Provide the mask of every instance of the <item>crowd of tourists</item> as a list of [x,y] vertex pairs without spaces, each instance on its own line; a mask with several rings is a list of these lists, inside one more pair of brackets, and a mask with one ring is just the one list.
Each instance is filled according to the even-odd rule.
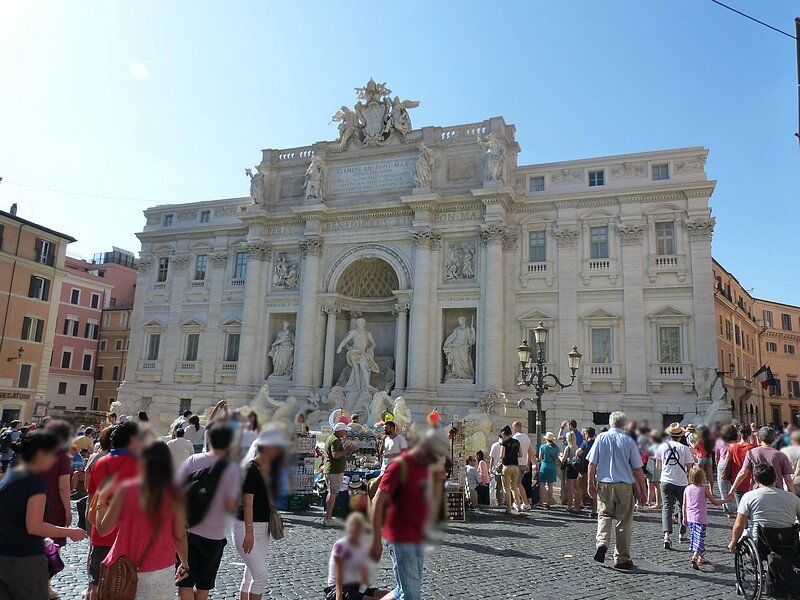
[[[88,587],[84,597],[93,600],[120,597],[161,600],[177,593],[182,600],[207,598],[214,586],[226,544],[230,538],[243,565],[240,600],[259,600],[268,588],[267,555],[271,541],[284,536],[276,499],[289,442],[283,429],[261,426],[254,412],[243,418],[220,401],[204,424],[188,410],[176,419],[166,436],[152,428],[146,413],[118,420],[113,413],[99,426],[74,429],[65,420],[45,419],[35,427],[14,421],[0,431],[0,459],[5,474],[0,484],[0,598],[42,600],[59,597],[49,580],[63,567],[57,550],[68,542],[89,539],[87,562]],[[710,563],[705,547],[709,503],[733,520],[730,550],[749,526],[789,527],[800,517],[800,433],[790,425],[698,427],[673,423],[661,431],[629,420],[617,411],[601,431],[564,420],[557,433],[547,432],[537,449],[519,421],[503,426],[487,454],[480,451],[466,459],[466,490],[470,507],[501,506],[508,515],[523,515],[535,507],[553,511],[559,502],[571,515],[585,512],[598,519],[594,559],[604,563],[615,530],[614,567],[632,569],[631,542],[635,511],[660,511],[665,552],[676,543],[688,545],[694,570]],[[387,421],[380,451],[381,466],[377,477],[352,487],[364,487],[363,505],[345,520],[343,536],[332,545],[324,591],[325,600],[420,599],[426,538],[441,508],[443,483],[452,469],[450,432],[435,422],[401,436],[394,422]],[[332,515],[338,490],[343,487],[347,456],[356,449],[347,440],[350,425],[339,421],[325,441],[321,468],[329,491],[323,525],[342,526]],[[369,580],[370,566],[380,559],[385,548],[392,561],[395,589],[374,587]],[[71,502],[77,502],[78,524],[73,528]],[[306,429],[301,413],[296,425]]]

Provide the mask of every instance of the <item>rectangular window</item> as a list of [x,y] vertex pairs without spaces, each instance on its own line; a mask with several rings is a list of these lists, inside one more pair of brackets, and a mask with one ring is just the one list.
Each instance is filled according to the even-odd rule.
[[211,213],[209,210],[205,210],[200,212],[200,223],[207,223],[210,221],[210,217]]
[[71,365],[71,361],[72,355],[71,351],[63,351],[61,361],[61,369],[69,369]]
[[190,333],[186,335],[186,341],[184,361],[197,361],[199,342],[199,337],[200,337],[198,333]]
[[764,310],[763,312],[764,326],[767,327],[773,327],[774,325],[773,313],[769,310]]
[[163,226],[166,227],[171,227],[173,223],[173,216],[172,214],[168,214],[163,216]]
[[659,222],[655,224],[656,240],[656,253],[659,255],[673,255],[676,253],[675,248],[675,239],[674,222],[670,221],[671,222]]
[[725,323],[726,335],[725,333],[726,337],[729,341],[732,341],[733,337],[732,336],[732,325],[731,321],[726,319]]
[[57,393],[61,395],[66,394],[67,390],[67,383],[65,382],[59,382],[58,385],[58,389]]
[[770,395],[775,396],[782,396],[781,380],[775,377],[773,385],[769,386]]
[[28,298],[35,298],[44,301],[49,301],[50,280],[38,276],[32,275],[30,279]]
[[82,366],[82,370],[87,371],[91,371],[92,369],[92,354],[85,354],[83,355]]
[[21,339],[27,341],[41,342],[43,333],[44,321],[41,319],[25,316],[23,320]]
[[90,307],[96,310],[99,306],[100,296],[99,294],[92,293],[91,298]]
[[123,347],[123,341],[122,339],[119,339],[115,340],[115,350],[117,351],[121,351]]
[[545,190],[545,180],[544,176],[535,176],[530,178],[529,191],[534,192],[540,192]]
[[30,380],[32,365],[28,364],[21,364],[20,367],[18,382],[18,388],[24,389],[30,387]]
[[99,409],[99,397],[94,397],[92,400],[92,410],[96,410],[95,411]]
[[786,354],[793,355],[795,354],[795,346],[790,344],[785,344],[784,347],[784,351]]
[[54,262],[54,255],[51,242],[38,238],[36,240],[36,262],[50,266],[53,266]]
[[735,342],[737,345],[741,345],[741,331],[738,325],[735,325]]
[[601,259],[609,257],[608,232],[608,226],[603,226],[599,227],[590,227],[590,259]]
[[240,337],[240,333],[229,333],[227,336],[226,345],[225,362],[237,362],[239,357]]
[[681,334],[679,326],[663,326],[658,328],[659,338],[659,363],[682,363]]
[[151,361],[158,360],[159,356],[160,338],[160,334],[154,333],[148,336],[147,351],[146,356],[146,360]]
[[546,262],[546,231],[541,230],[539,231],[533,231],[529,232],[529,258],[530,262]]
[[95,323],[91,323],[87,322],[85,328],[85,339],[98,339],[99,331],[99,326]]
[[105,340],[101,340],[99,344],[99,348],[101,351],[105,351],[107,348],[107,341]]
[[662,164],[658,165],[652,165],[652,180],[654,181],[665,180],[669,179],[669,168],[668,164]]
[[194,279],[197,281],[205,279],[207,267],[207,255],[201,254],[196,257],[196,264],[195,275]]
[[233,275],[234,279],[246,279],[248,260],[248,252],[236,252],[235,257],[234,273]]
[[157,278],[157,282],[166,282],[168,274],[169,266],[169,257],[163,257],[159,259],[158,263]]
[[766,342],[765,347],[766,345],[766,350],[769,352],[777,352],[777,343],[771,342]]
[[783,313],[782,312],[781,317],[782,329],[786,331],[792,331],[791,315]]
[[78,337],[79,320],[69,318],[65,320],[64,327],[64,335],[72,336],[73,337]]
[[592,360],[593,363],[612,363],[613,357],[611,339],[611,328],[607,327],[591,328]]
[[607,412],[593,412],[592,422],[594,425],[607,426],[609,425],[610,417],[611,413]]
[[80,300],[80,290],[76,288],[71,289],[70,303],[74,305],[78,305]]
[[127,326],[128,317],[127,312],[124,312],[124,311],[120,314],[120,318],[119,323],[121,327],[123,327]]
[[110,314],[106,312],[103,316],[103,327],[109,327],[110,325]]
[[96,378],[99,382],[103,380],[104,372],[104,367],[102,366],[98,366],[96,370]]
[[595,171],[589,171],[589,187],[595,187],[604,185],[604,170],[599,170]]
[[117,366],[113,366],[112,371],[112,381],[118,381],[119,377],[119,367]]
[[788,380],[787,384],[789,393],[795,398],[800,397],[800,381],[796,380]]
[[88,391],[88,384],[83,383],[79,385],[79,395],[82,396],[86,396]]

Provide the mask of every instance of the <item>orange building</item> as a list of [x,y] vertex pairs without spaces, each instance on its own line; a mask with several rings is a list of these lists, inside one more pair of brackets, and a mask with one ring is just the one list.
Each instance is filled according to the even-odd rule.
[[133,302],[126,304],[118,304],[103,311],[94,387],[93,410],[109,411],[110,404],[116,400],[117,390],[125,379],[126,375],[126,366],[130,336],[130,326],[133,309]]
[[761,387],[751,379],[761,365],[759,346],[759,337],[762,328],[759,321],[759,314],[755,307],[755,300],[736,278],[714,259],[713,261],[713,273],[715,284],[715,308],[718,361],[717,371],[724,373],[724,381],[734,418],[742,422],[762,422],[764,411],[758,391]]
[[760,320],[763,325],[760,345],[761,361],[772,369],[776,384],[764,391],[760,386],[756,389],[763,405],[764,422],[777,424],[790,423],[800,426],[800,307],[756,298],[755,304]]
[[63,280],[66,275],[64,265],[67,244],[76,241],[73,237],[52,230],[17,216],[15,204],[9,212],[0,211],[0,421],[6,423],[14,419],[31,420],[36,410],[41,416],[46,408],[49,363],[53,348],[59,301]]

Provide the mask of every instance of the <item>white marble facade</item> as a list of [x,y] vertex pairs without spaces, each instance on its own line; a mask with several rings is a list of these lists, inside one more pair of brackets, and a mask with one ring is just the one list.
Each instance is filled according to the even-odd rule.
[[[120,400],[174,414],[184,405],[198,411],[225,397],[233,406],[248,403],[266,381],[275,398],[321,396],[353,379],[346,350],[335,351],[360,317],[374,340],[364,364],[371,369],[370,387],[404,396],[415,415],[438,407],[448,417],[490,404],[497,420],[526,416],[516,408],[518,370],[516,346],[541,319],[551,330],[546,356],[549,371],[567,376],[566,354],[576,343],[585,357],[575,387],[544,396],[548,430],[567,417],[585,424],[619,408],[633,417],[660,423],[665,415],[690,414],[707,403],[716,360],[711,261],[712,219],[708,202],[716,184],[705,176],[706,149],[697,147],[520,166],[514,126],[497,117],[473,124],[413,129],[408,111],[418,103],[391,99],[385,85],[372,82],[360,91],[357,105],[337,112],[340,139],[297,148],[263,151],[250,197],[148,208],[142,243],[127,380],[120,391]],[[444,342],[460,327],[453,351],[445,355]]]

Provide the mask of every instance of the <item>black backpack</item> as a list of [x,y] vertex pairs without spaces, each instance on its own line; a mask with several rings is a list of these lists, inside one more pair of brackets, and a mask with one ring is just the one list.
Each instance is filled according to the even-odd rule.
[[225,457],[220,457],[212,467],[197,470],[187,476],[183,486],[183,490],[186,497],[187,515],[187,527],[192,527],[200,523],[205,517],[213,500],[222,474],[229,464],[229,460]]
[[12,443],[12,432],[9,430],[0,435],[0,452],[5,453],[9,451]]

